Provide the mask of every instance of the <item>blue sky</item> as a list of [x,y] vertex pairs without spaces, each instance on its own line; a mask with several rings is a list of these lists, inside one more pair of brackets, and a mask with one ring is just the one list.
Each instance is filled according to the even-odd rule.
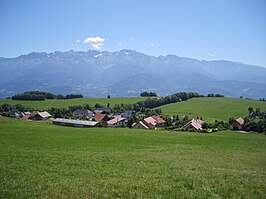
[[34,51],[45,52],[76,50],[85,51],[92,49],[115,51],[123,49],[132,49],[154,56],[171,54],[205,60],[226,60],[237,61],[266,67],[266,0],[130,0],[33,0],[0,0],[0,57],[14,57]]

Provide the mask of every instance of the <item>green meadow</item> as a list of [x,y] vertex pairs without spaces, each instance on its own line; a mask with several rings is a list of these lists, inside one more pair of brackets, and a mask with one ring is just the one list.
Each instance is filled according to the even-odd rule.
[[210,98],[204,97],[206,98],[195,98],[182,102],[174,103],[158,107],[162,109],[163,114],[174,115],[178,114],[179,116],[186,115],[190,118],[195,118],[195,120],[197,116],[204,118],[202,119],[209,122],[213,122],[216,120],[222,120],[227,121],[231,117],[235,117],[235,118],[247,116],[248,112],[248,107],[253,107],[253,109],[260,108],[261,111],[266,111],[266,102],[259,101],[246,99],[228,98]]
[[56,126],[49,122],[25,121],[0,117],[0,198],[266,198],[266,137],[262,135],[228,131],[206,134],[158,130],[152,131],[125,129],[98,128],[84,129]]
[[[88,104],[93,107],[96,103],[98,103],[105,106],[108,104],[108,99],[106,98],[79,98],[77,99],[58,100],[54,100],[34,101],[12,100],[11,99],[1,100],[0,99],[0,104],[21,104],[25,106],[29,106],[35,109],[39,110],[48,109],[52,107],[59,108],[66,108],[70,106]],[[131,98],[111,98],[109,101],[110,101],[110,105],[113,106],[116,104],[122,104],[120,103],[127,104],[132,104],[142,100],[143,100],[147,99],[143,97],[133,97]]]

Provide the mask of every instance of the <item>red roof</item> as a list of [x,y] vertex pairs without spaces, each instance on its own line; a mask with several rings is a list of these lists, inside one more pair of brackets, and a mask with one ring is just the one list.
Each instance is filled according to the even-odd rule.
[[152,117],[155,121],[157,124],[161,124],[167,122],[161,118],[162,117],[156,116],[152,116]]
[[149,117],[144,119],[145,122],[154,126],[157,124],[162,124],[166,122],[166,121],[161,118],[162,117],[156,116],[151,116]]
[[101,121],[106,117],[104,116],[108,116],[105,114],[97,113],[95,116],[95,121]]
[[22,119],[24,120],[28,120],[30,118],[30,114],[26,114],[28,115],[23,115]]
[[148,124],[155,126],[156,126],[156,120],[152,117],[147,117],[149,118],[145,118],[144,121],[145,122]]

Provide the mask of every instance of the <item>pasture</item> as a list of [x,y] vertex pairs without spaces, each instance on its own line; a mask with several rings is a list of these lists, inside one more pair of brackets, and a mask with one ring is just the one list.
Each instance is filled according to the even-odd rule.
[[0,198],[266,198],[266,137],[261,135],[227,131],[209,134],[167,131],[161,130],[151,131],[127,129],[96,128],[82,129],[67,127],[55,126],[45,121],[23,121],[0,117]]
[[216,120],[222,120],[227,121],[231,117],[235,117],[235,118],[247,116],[249,107],[253,107],[253,109],[260,108],[261,111],[266,111],[266,102],[259,101],[246,99],[228,98],[210,98],[204,97],[206,98],[194,98],[183,102],[179,102],[161,106],[158,108],[161,108],[163,113],[170,116],[178,114],[180,116],[186,115],[190,118],[196,118],[197,116],[202,117],[205,121],[209,122],[213,122]]
[[[69,106],[80,105],[88,104],[92,107],[97,103],[98,103],[102,105],[107,106],[108,102],[107,98],[78,98],[76,99],[58,100],[54,100],[34,101],[12,100],[10,99],[0,100],[0,104],[21,104],[24,106],[29,106],[35,109],[40,110],[45,110],[53,107],[58,108],[68,108]],[[116,104],[122,104],[120,103],[127,104],[132,104],[142,100],[143,100],[147,99],[143,97],[133,97],[131,98],[111,98],[109,101],[110,101],[110,105],[113,106]]]

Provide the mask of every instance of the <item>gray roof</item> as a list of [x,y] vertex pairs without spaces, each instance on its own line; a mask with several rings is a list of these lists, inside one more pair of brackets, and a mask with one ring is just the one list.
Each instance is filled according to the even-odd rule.
[[20,114],[16,112],[13,112],[9,115],[16,116],[20,116]]
[[125,117],[129,117],[133,116],[134,112],[133,110],[126,110],[121,114]]
[[81,115],[88,115],[86,116],[91,115],[93,114],[93,112],[87,109],[84,110],[80,109],[77,109],[72,113],[76,115],[76,114]]
[[95,121],[91,121],[77,120],[67,119],[61,118],[57,118],[52,121],[54,122],[59,122],[72,124],[85,125],[90,126],[94,126],[98,124],[99,123]]

